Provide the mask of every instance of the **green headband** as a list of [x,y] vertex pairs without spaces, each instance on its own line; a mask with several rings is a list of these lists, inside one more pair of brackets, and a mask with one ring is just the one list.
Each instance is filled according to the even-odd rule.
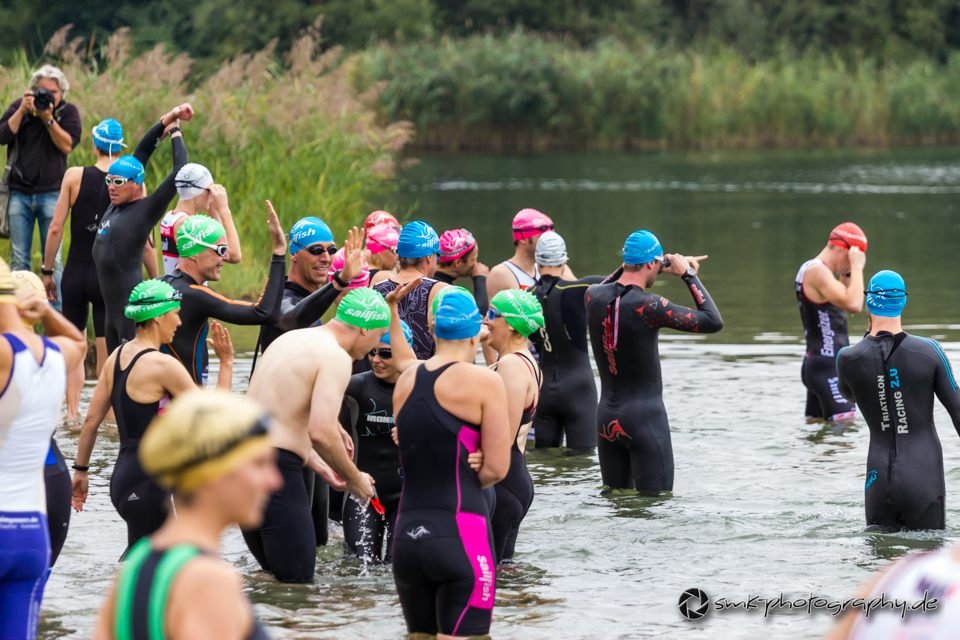
[[198,254],[208,248],[214,247],[216,241],[225,235],[225,229],[220,222],[206,215],[198,214],[189,216],[182,222],[176,233],[176,241],[178,253],[182,257],[190,257]]
[[181,307],[181,294],[170,285],[162,280],[146,280],[137,285],[130,294],[127,305],[124,309],[125,316],[137,323],[145,322]]
[[544,319],[542,307],[538,299],[532,293],[516,289],[510,289],[499,292],[490,302],[490,306],[496,309],[503,317],[508,325],[524,337],[528,337],[544,326]]
[[369,288],[364,287],[351,290],[339,303],[336,314],[336,319],[352,326],[367,330],[388,328],[390,324],[391,312],[386,300],[380,293]]

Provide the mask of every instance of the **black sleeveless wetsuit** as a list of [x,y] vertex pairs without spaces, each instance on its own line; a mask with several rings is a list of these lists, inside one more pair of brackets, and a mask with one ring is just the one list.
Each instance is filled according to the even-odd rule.
[[843,311],[829,302],[820,304],[810,301],[803,292],[803,279],[807,268],[821,261],[814,259],[806,262],[801,266],[795,281],[795,292],[804,330],[806,349],[801,371],[801,378],[807,390],[805,417],[829,420],[852,418],[855,411],[855,405],[844,398],[839,389],[836,366],[836,354],[849,344],[847,317]]
[[52,436],[44,469],[47,518],[47,524],[50,536],[51,555],[50,560],[50,567],[54,566],[65,542],[70,522],[72,490],[71,477],[63,456]]
[[104,303],[93,258],[93,247],[100,218],[110,204],[108,190],[104,180],[106,173],[94,166],[86,166],[83,170],[78,193],[70,214],[70,244],[61,284],[62,308],[64,316],[82,332],[86,331],[89,306],[93,311],[94,332],[96,337],[104,337]]
[[143,470],[137,455],[139,443],[149,424],[158,413],[160,401],[144,404],[133,401],[127,393],[127,380],[139,358],[155,349],[144,349],[132,358],[126,369],[120,369],[122,350],[116,354],[111,401],[115,415],[120,439],[120,446],[110,483],[110,491],[112,503],[127,524],[128,540],[128,549],[141,538],[150,535],[160,528],[167,516],[170,503],[170,494],[155,483]]
[[434,392],[436,380],[455,363],[449,363],[430,372],[423,363],[416,369],[414,386],[397,418],[403,486],[393,546],[393,574],[409,633],[483,636],[489,633],[495,596],[495,561],[487,503],[476,473],[469,466],[468,455],[480,447],[480,428],[466,423],[440,406]]
[[604,276],[590,276],[574,281],[562,280],[555,276],[543,276],[530,291],[541,301],[545,323],[539,332],[529,336],[538,353],[544,382],[540,395],[534,422],[536,448],[560,447],[566,433],[566,446],[573,450],[588,451],[597,445],[596,415],[597,389],[588,353],[585,295],[588,287],[603,280]]
[[715,333],[723,327],[719,310],[697,277],[683,276],[697,306],[696,310],[673,304],[663,297],[632,285],[625,286],[616,282],[590,286],[587,295],[587,318],[592,348],[601,381],[601,392],[597,411],[598,453],[603,483],[610,488],[634,488],[646,494],[672,490],[674,475],[673,453],[668,420],[662,397],[662,383],[658,344],[659,330],[665,328],[697,333]]
[[378,498],[387,511],[382,517],[369,506],[365,507],[357,501],[349,498],[343,501],[342,521],[344,541],[348,551],[367,561],[389,560],[392,540],[400,498],[401,484],[398,450],[392,439],[391,430],[394,425],[393,408],[393,384],[382,381],[371,371],[352,376],[344,396],[341,424],[350,432],[354,443],[356,466],[373,477]]
[[[435,352],[435,339],[428,325],[428,313],[431,289],[437,284],[438,280],[424,277],[421,283],[402,300],[398,303],[398,311],[400,318],[408,323],[414,335],[413,349],[418,359],[423,360],[429,359]],[[395,281],[389,279],[376,284],[373,288],[385,297],[399,286]]]
[[870,441],[866,468],[865,503],[867,524],[896,529],[942,529],[945,525],[945,488],[942,450],[933,419],[934,394],[948,411],[955,428],[960,434],[960,393],[949,362],[937,341],[901,333],[894,336],[886,331],[874,336],[868,336],[856,345],[840,350],[837,362],[840,389],[844,396],[857,403],[870,428]]
[[[187,152],[181,137],[172,137],[173,163],[172,171],[150,196],[119,206],[111,204],[102,215],[92,252],[105,306],[105,337],[109,354],[124,340],[132,340],[135,335],[135,323],[122,314],[134,287],[142,281],[142,260],[144,247],[153,229],[163,217],[169,203],[176,194],[175,177],[180,168],[187,162]],[[133,154],[146,168],[150,157],[157,147],[165,126],[157,122],[144,136]]]
[[[489,300],[487,288],[487,276],[472,276],[473,288],[474,297],[481,315],[485,316],[489,307]],[[440,282],[450,285],[454,284],[457,279],[443,272],[437,271],[435,274],[435,279]]]
[[[524,409],[512,441],[510,452],[510,466],[507,474],[501,481],[494,485],[496,500],[491,520],[493,532],[495,554],[498,562],[512,559],[520,525],[532,504],[534,496],[534,484],[526,464],[525,454],[518,447],[517,440],[522,426],[534,420],[537,405],[536,398],[532,405]],[[516,353],[532,371],[536,371],[533,364],[524,354]],[[540,373],[536,372],[538,387],[541,382]]]

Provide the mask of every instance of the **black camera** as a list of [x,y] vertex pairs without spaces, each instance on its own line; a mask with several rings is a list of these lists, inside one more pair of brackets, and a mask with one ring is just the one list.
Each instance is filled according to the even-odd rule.
[[54,102],[54,96],[48,89],[42,88],[36,88],[32,93],[36,110],[41,111],[45,111],[49,109]]

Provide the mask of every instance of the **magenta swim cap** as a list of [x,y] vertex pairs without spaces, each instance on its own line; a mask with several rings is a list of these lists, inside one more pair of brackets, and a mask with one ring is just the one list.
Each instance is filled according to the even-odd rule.
[[440,245],[439,261],[442,263],[452,262],[468,254],[477,245],[474,236],[466,229],[454,229],[445,231],[440,237],[439,241]]
[[397,219],[393,215],[385,211],[379,210],[370,213],[366,218],[364,224],[364,229],[369,230],[376,226],[387,224],[394,227],[399,231],[401,226]]
[[550,217],[535,209],[527,208],[521,210],[514,216],[512,226],[513,236],[514,240],[519,241],[535,237],[547,231],[554,230],[554,224]]
[[378,254],[386,250],[396,251],[399,237],[399,231],[393,226],[389,224],[381,224],[371,228],[367,233],[366,248],[373,254]]
[[[350,290],[358,288],[367,287],[370,281],[370,275],[368,266],[364,265],[358,275],[354,277],[348,285],[346,290]],[[334,274],[342,270],[345,264],[344,249],[342,246],[335,254],[331,262],[328,279],[332,282]]]

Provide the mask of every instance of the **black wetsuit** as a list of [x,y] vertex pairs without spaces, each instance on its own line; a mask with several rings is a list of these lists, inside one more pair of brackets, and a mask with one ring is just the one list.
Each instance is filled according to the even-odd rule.
[[804,331],[806,350],[801,371],[801,379],[807,390],[805,417],[828,420],[852,418],[856,407],[840,394],[836,365],[836,354],[849,343],[847,317],[843,311],[829,302],[819,304],[809,300],[803,292],[803,278],[808,268],[821,261],[814,259],[806,262],[801,266],[795,281],[795,291]]
[[127,379],[140,357],[155,350],[145,349],[136,354],[125,369],[121,369],[122,346],[116,355],[111,396],[111,403],[116,419],[121,444],[110,482],[110,492],[112,503],[127,524],[128,540],[128,549],[141,538],[150,535],[160,528],[167,516],[170,503],[170,493],[157,485],[144,471],[138,459],[138,448],[141,439],[151,421],[158,415],[160,401],[145,404],[133,401],[127,393]]
[[670,328],[686,332],[713,333],[722,329],[722,320],[718,309],[697,277],[683,276],[697,306],[695,310],[671,303],[666,298],[633,285],[625,286],[616,282],[590,286],[587,295],[587,318],[592,348],[601,381],[601,392],[597,411],[598,451],[603,483],[612,488],[634,488],[646,494],[672,490],[674,475],[673,454],[668,420],[662,397],[662,383],[658,344],[659,329]]
[[263,515],[263,522],[258,529],[242,530],[242,534],[249,549],[263,569],[272,574],[279,582],[296,583],[308,583],[313,581],[316,559],[316,537],[310,509],[310,502],[305,478],[304,460],[297,454],[285,449],[277,448],[276,465],[283,479],[283,486],[271,496]]
[[469,424],[445,410],[437,401],[434,391],[436,381],[454,362],[430,372],[423,363],[416,369],[414,386],[397,418],[403,484],[393,548],[393,575],[409,633],[485,636],[489,633],[495,596],[495,561],[487,503],[476,473],[469,467],[468,455],[479,448],[481,434],[478,426]]
[[[421,283],[399,302],[398,311],[400,318],[408,323],[414,335],[413,349],[418,359],[423,360],[429,359],[435,352],[435,339],[428,325],[428,312],[431,292],[438,280],[424,277]],[[397,282],[388,279],[376,284],[373,288],[385,297],[399,286]]]
[[[474,297],[481,315],[485,316],[489,307],[489,300],[487,288],[487,276],[472,276]],[[458,279],[440,271],[435,272],[435,279],[440,282],[451,285]]]
[[350,552],[366,561],[388,561],[401,490],[398,450],[391,437],[391,430],[394,424],[392,395],[395,385],[381,380],[371,371],[352,376],[344,396],[341,424],[350,432],[354,443],[356,467],[373,477],[378,498],[387,511],[384,516],[377,514],[371,506],[365,506],[353,499],[344,499],[342,520],[345,545]]
[[574,281],[563,280],[555,276],[543,275],[531,291],[541,301],[545,323],[539,332],[529,336],[538,353],[544,382],[540,395],[534,422],[536,448],[560,447],[565,433],[567,447],[584,452],[597,446],[596,414],[597,391],[588,353],[585,295],[588,287],[603,280],[604,276],[590,276]]
[[95,337],[104,337],[104,302],[92,253],[100,218],[110,204],[108,190],[104,180],[106,173],[94,166],[88,166],[83,168],[78,194],[71,208],[70,221],[70,244],[61,284],[62,307],[63,315],[82,332],[86,331],[89,307],[92,307]]
[[[124,340],[131,340],[135,335],[135,323],[122,314],[134,287],[142,281],[142,260],[144,247],[154,227],[160,222],[176,192],[174,181],[178,171],[187,161],[187,152],[181,137],[171,137],[173,148],[173,167],[171,172],[150,196],[119,206],[111,204],[102,215],[92,252],[105,306],[105,338],[109,354]],[[163,132],[164,126],[159,122],[146,133],[133,154],[145,167]]]
[[197,384],[205,385],[208,367],[208,353],[206,344],[210,318],[240,325],[260,325],[275,321],[283,290],[285,257],[274,255],[271,261],[266,285],[259,299],[254,303],[229,299],[217,293],[203,284],[199,284],[190,276],[178,269],[160,278],[182,293],[181,307],[179,312],[181,323],[169,345],[164,345],[164,352],[170,353],[183,363]]
[[[534,484],[526,464],[524,453],[519,448],[517,441],[522,426],[532,421],[535,415],[537,405],[534,399],[534,403],[524,409],[512,441],[510,452],[510,466],[507,474],[501,481],[494,485],[496,500],[491,520],[494,542],[494,550],[498,562],[512,559],[520,525],[532,504],[534,496]],[[519,353],[515,354],[526,362],[532,371],[536,371],[534,365],[528,356]],[[541,382],[541,373],[537,370],[538,387]]]
[[71,477],[65,461],[54,439],[50,438],[50,446],[44,468],[47,518],[51,550],[50,567],[54,566],[61,551],[67,535],[70,519],[72,490]]
[[[287,331],[304,328],[320,324],[320,319],[335,302],[340,292],[330,282],[311,293],[296,283],[286,280],[283,288],[278,317],[275,322],[261,325],[258,341],[251,368],[251,377],[255,368],[258,354],[266,350],[275,339]],[[311,511],[313,519],[317,546],[326,545],[329,536],[328,517],[330,502],[330,494],[329,485],[318,475],[310,470],[304,470],[304,476],[312,505]]]
[[900,333],[895,336],[886,331],[874,336],[868,336],[856,345],[840,350],[837,361],[840,389],[844,396],[857,404],[870,427],[870,441],[866,468],[865,503],[867,524],[896,529],[942,529],[945,525],[944,499],[945,489],[942,450],[933,419],[933,399],[935,395],[948,411],[955,428],[960,434],[960,393],[948,360],[936,341]]

